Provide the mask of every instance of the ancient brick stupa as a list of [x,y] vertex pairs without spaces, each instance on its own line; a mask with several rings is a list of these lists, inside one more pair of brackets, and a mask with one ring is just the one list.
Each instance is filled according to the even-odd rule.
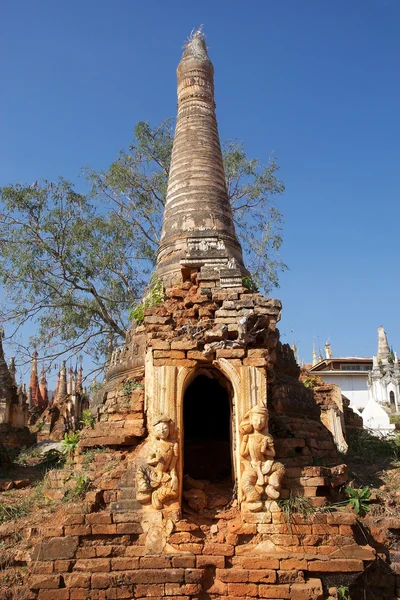
[[276,324],[280,317],[281,303],[243,287],[243,277],[248,275],[234,227],[226,187],[215,114],[213,70],[202,34],[196,33],[188,43],[178,67],[178,114],[163,227],[156,270],[165,298],[155,306],[145,309],[143,322],[132,324],[123,347],[113,352],[104,383],[92,407],[98,422],[81,434],[81,449],[104,446],[125,458],[114,478],[106,474],[92,496],[92,509],[100,512],[71,518],[60,537],[41,544],[34,557],[40,562],[67,558],[68,573],[61,576],[66,591],[62,598],[137,598],[152,597],[237,599],[247,597],[309,599],[327,598],[331,572],[341,574],[337,581],[345,586],[364,570],[363,560],[373,560],[373,550],[357,546],[352,533],[353,514],[317,514],[308,521],[299,514],[288,524],[280,503],[290,497],[305,498],[308,507],[320,508],[346,479],[346,467],[340,463],[332,435],[322,423],[313,392],[298,381],[299,368],[289,347],[280,343]]

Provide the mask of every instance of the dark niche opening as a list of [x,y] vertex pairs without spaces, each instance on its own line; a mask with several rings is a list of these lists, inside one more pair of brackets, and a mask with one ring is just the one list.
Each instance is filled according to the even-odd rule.
[[212,482],[217,482],[232,477],[231,440],[231,405],[229,392],[217,379],[203,375],[198,375],[188,387],[184,397],[183,413],[184,445],[184,475],[190,475],[193,479],[208,480]]

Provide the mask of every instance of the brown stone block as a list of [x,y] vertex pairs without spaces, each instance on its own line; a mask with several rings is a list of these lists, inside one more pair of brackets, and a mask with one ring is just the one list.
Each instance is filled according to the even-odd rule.
[[104,558],[111,557],[113,553],[113,546],[105,545],[103,546],[97,546],[95,547],[96,557],[100,558]]
[[182,555],[180,556],[173,556],[172,559],[172,566],[176,568],[194,568],[196,564],[196,558],[193,556]]
[[236,546],[238,542],[238,534],[233,533],[229,533],[225,535],[225,541],[226,543],[231,545]]
[[67,537],[54,537],[50,539],[42,540],[35,548],[32,554],[32,560],[43,560],[66,559],[73,558],[78,546],[78,537],[65,536]]
[[230,349],[221,349],[217,350],[216,355],[217,359],[220,358],[243,358],[246,354],[244,349],[240,348],[234,348]]
[[140,596],[147,597],[164,597],[164,584],[136,584],[135,587],[135,598],[139,598]]
[[65,529],[65,535],[77,536],[82,535],[89,535],[92,533],[92,529],[90,525],[75,525],[71,526],[66,526]]
[[170,583],[165,583],[165,595],[169,598],[176,596],[180,599],[184,596],[194,597],[198,595],[202,590],[201,585],[194,583],[190,584]]
[[113,522],[112,521],[110,513],[105,511],[100,512],[88,514],[86,516],[86,521],[90,524],[110,524]]
[[47,575],[41,574],[39,575],[30,575],[29,580],[29,588],[36,590],[43,588],[56,589],[60,586],[60,575],[49,574]]
[[99,559],[78,559],[75,563],[74,567],[74,571],[85,571],[97,573],[98,572],[106,572],[110,571],[110,559],[103,559],[97,558]]
[[[289,530],[287,523],[282,523],[278,524],[274,523],[272,524],[260,524],[256,526],[258,533],[267,534],[288,534],[293,527],[292,525]],[[310,534],[311,532],[311,525],[310,527]]]
[[376,557],[376,550],[368,545],[364,546],[360,546],[357,544],[352,544],[350,545],[345,545],[338,549],[334,549],[333,553],[330,554],[330,558],[343,558],[358,559],[370,561],[374,560]]
[[54,572],[59,573],[69,572],[72,568],[74,561],[68,560],[55,560],[54,563]]
[[202,554],[203,547],[202,544],[190,543],[179,544],[179,550],[183,552],[189,552],[196,555],[201,554]]
[[271,557],[244,556],[243,556],[237,556],[232,559],[232,563],[235,567],[239,566],[246,569],[279,569],[279,560],[275,558]]
[[266,585],[262,584],[258,586],[259,598],[280,599],[287,599],[291,598],[290,593],[290,588],[289,584],[273,585]]
[[339,528],[339,534],[341,535],[352,536],[354,532],[352,526],[348,525],[340,525]]
[[146,324],[153,325],[159,325],[164,326],[170,323],[171,321],[171,316],[145,316],[144,321]]
[[50,527],[42,527],[40,530],[42,537],[51,538],[61,536],[65,535],[64,534],[64,527],[62,526],[54,526]]
[[136,557],[145,556],[146,554],[146,549],[144,545],[143,545],[137,544],[139,545],[130,546],[126,547],[124,552],[125,556],[130,557]]
[[98,589],[106,589],[108,588],[113,584],[114,580],[112,575],[108,573],[93,573],[91,576],[91,588]]
[[197,349],[198,342],[194,340],[184,340],[180,341],[176,340],[171,342],[171,349],[174,350],[185,350],[183,351],[193,350]]
[[189,532],[181,532],[183,531],[172,534],[169,538],[169,543],[174,544],[193,543],[197,543],[199,542],[199,538],[195,535]]
[[84,524],[84,519],[85,519],[84,515],[80,514],[69,514],[64,517],[63,521],[64,525],[79,525]]
[[245,569],[235,568],[230,568],[226,569],[216,569],[216,578],[225,583],[247,583],[249,580],[249,571]]
[[291,589],[291,600],[322,600],[324,597],[322,584],[321,580],[317,579],[310,579],[304,583],[296,583],[292,584]]
[[171,359],[157,359],[153,361],[154,366],[175,366],[179,367],[179,366],[191,368],[195,367],[197,363],[196,362],[195,360],[183,359],[179,360]]
[[203,568],[208,566],[212,566],[223,569],[225,566],[225,556],[205,555],[207,556],[201,555],[196,557],[196,566],[199,568]]
[[275,535],[271,535],[270,539],[274,544],[282,546],[297,546],[300,544],[299,537],[295,535],[287,534],[289,535],[281,534],[277,534]]
[[204,294],[198,294],[191,296],[187,297],[184,301],[184,305],[189,307],[193,305],[194,304],[200,304],[208,302],[209,300],[208,296]]
[[334,535],[338,534],[339,530],[339,527],[335,525],[320,525],[316,524],[318,525],[312,525],[312,533],[318,535]]
[[142,530],[140,523],[118,523],[116,526],[116,533],[119,534],[139,534],[143,531]]
[[83,547],[77,549],[76,556],[74,557],[81,559],[91,558],[95,558],[96,556],[96,548],[94,547]]
[[119,523],[129,523],[134,522],[138,523],[140,522],[140,518],[137,512],[124,512],[122,513],[114,513],[113,516],[113,522],[118,524]]
[[205,543],[203,549],[203,554],[208,555],[213,555],[234,556],[234,548],[231,544],[213,543]]
[[[272,519],[272,513],[268,511],[264,512],[256,513],[247,512],[249,513],[242,513],[242,517],[246,523],[255,524],[266,524],[271,523]],[[276,513],[283,519],[279,522],[285,522],[283,513]]]
[[155,556],[146,556],[140,558],[139,567],[146,569],[162,569],[171,567],[171,561],[169,557],[165,556],[153,555]]
[[280,570],[302,570],[307,569],[307,561],[304,559],[288,559],[284,560],[280,560]]
[[142,569],[135,571],[125,571],[125,578],[128,583],[180,583],[184,581],[184,569],[177,569],[168,568],[164,569]]
[[296,570],[290,571],[282,571],[280,570],[276,573],[277,577],[277,581],[279,584],[304,583],[304,572],[300,570],[300,571]]
[[249,569],[249,582],[258,583],[276,583],[276,570],[269,570]]
[[65,584],[67,588],[86,588],[90,587],[91,576],[90,573],[67,573],[63,576]]
[[36,561],[32,563],[31,571],[32,573],[37,574],[45,574],[52,573],[54,564],[52,561]]
[[148,340],[148,346],[152,347],[155,350],[170,350],[171,348],[171,343],[165,340],[157,339],[151,338],[153,339]]
[[89,592],[86,588],[76,588],[70,590],[70,594],[69,599],[72,600],[87,600],[92,597],[92,595],[88,596]]
[[326,485],[326,479],[323,477],[301,477],[300,480],[300,484],[304,486],[311,487],[315,487],[322,486]]
[[238,596],[253,597],[258,596],[258,585],[251,583],[228,583],[228,592],[229,596]]
[[192,350],[187,352],[187,358],[191,360],[199,361],[204,362],[211,362],[212,358],[212,356],[207,356],[207,357],[200,351],[194,350]]
[[350,559],[330,559],[325,561],[319,560],[312,561],[308,561],[308,571],[313,572],[322,572],[320,573],[329,572],[360,572],[364,569],[362,560]]
[[243,361],[243,365],[245,366],[266,367],[267,367],[268,363],[268,360],[264,358],[244,358]]
[[139,557],[116,557],[111,559],[111,571],[130,570],[139,569]]
[[338,512],[329,513],[327,516],[327,520],[328,524],[347,525],[352,525],[356,523],[357,517],[355,513],[348,511],[336,511]]
[[127,599],[132,600],[133,597],[134,599],[133,590],[133,586],[125,587],[127,586],[118,586],[117,591],[116,589],[117,595],[118,596],[116,596],[118,600]]
[[[336,550],[336,546],[327,545],[323,545],[314,548],[314,552],[316,551],[318,555],[325,556],[330,555]],[[342,556],[338,555],[338,559]],[[356,557],[354,558],[358,558],[360,557]]]
[[186,354],[184,351],[176,350],[165,351],[163,350],[153,350],[153,355],[155,359],[182,359],[186,358]]
[[[327,536],[319,535],[307,535],[309,536],[305,536],[302,540],[302,543],[303,547],[308,546],[312,547],[315,546],[319,545],[327,541]],[[315,553],[315,549],[313,549],[313,553]]]
[[204,573],[204,569],[188,568],[185,571],[185,583],[189,584],[196,583],[200,583],[202,580]]
[[[116,524],[95,524],[93,525],[92,526],[92,534],[95,535],[109,535],[116,534],[117,532],[117,526]],[[122,524],[117,525],[121,526]]]
[[38,600],[69,600],[70,596],[69,590],[65,588],[66,589],[61,589],[41,590],[39,591]]

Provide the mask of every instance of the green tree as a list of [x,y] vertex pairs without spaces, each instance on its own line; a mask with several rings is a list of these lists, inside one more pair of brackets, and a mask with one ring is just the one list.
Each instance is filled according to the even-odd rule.
[[[11,185],[0,189],[0,280],[4,287],[6,301],[0,313],[3,323],[12,322],[15,329],[8,332],[10,336],[28,321],[34,321],[37,326],[35,341],[40,349],[46,349],[47,356],[55,360],[62,354],[71,355],[86,352],[101,366],[110,347],[121,341],[129,324],[129,309],[141,298],[154,266],[159,239],[166,193],[173,137],[172,120],[167,119],[153,129],[148,123],[140,122],[135,128],[133,142],[104,173],[85,169],[91,192],[85,195],[76,193],[71,183],[61,179],[55,183],[46,181],[36,182],[32,185]],[[283,192],[284,186],[277,176],[278,166],[274,160],[263,166],[255,159],[249,159],[241,143],[229,141],[223,147],[228,191],[238,235],[242,244],[247,265],[259,287],[266,292],[278,284],[278,274],[285,266],[280,259],[282,216],[274,204],[274,198]]]

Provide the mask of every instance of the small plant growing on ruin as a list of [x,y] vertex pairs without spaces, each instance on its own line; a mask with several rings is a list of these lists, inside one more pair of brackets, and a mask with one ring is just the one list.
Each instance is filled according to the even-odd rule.
[[351,600],[351,597],[349,591],[349,587],[347,586],[338,586],[337,588],[338,598],[341,600]]
[[279,499],[278,502],[279,505],[282,509],[287,523],[291,522],[293,514],[301,514],[303,518],[307,518],[311,516],[317,512],[317,509],[310,503],[308,499],[301,496],[291,495],[288,499]]
[[94,451],[91,449],[84,453],[84,456],[82,462],[82,467],[87,469],[92,462],[94,458]]
[[91,411],[92,410],[88,409],[83,411],[81,420],[80,421],[81,425],[86,426],[93,428],[96,420],[94,415],[92,415]]
[[255,283],[251,277],[249,276],[246,276],[242,277],[242,285],[247,289],[252,292],[258,292],[257,287]]
[[154,274],[151,278],[149,286],[147,291],[144,296],[142,302],[136,304],[131,308],[129,316],[135,320],[138,325],[142,323],[144,319],[144,312],[146,308],[151,308],[163,302],[165,298],[163,284],[161,280],[158,276]]
[[79,442],[79,431],[71,434],[66,433],[61,443],[62,447],[62,452],[70,458],[72,458],[77,447]]
[[314,377],[310,376],[310,377],[305,378],[302,383],[308,389],[313,389],[319,385],[319,384],[318,380]]
[[370,509],[369,504],[371,495],[371,491],[368,487],[354,488],[347,485],[345,488],[345,491],[348,497],[346,501],[347,505],[353,508],[357,515],[361,516]]
[[78,474],[74,473],[69,480],[74,479],[74,486],[69,489],[64,499],[69,500],[79,498],[84,498],[86,494],[90,487],[91,483],[87,475]]
[[130,396],[133,391],[138,388],[143,389],[145,385],[136,382],[136,381],[132,379],[128,381],[121,387],[125,396]]

